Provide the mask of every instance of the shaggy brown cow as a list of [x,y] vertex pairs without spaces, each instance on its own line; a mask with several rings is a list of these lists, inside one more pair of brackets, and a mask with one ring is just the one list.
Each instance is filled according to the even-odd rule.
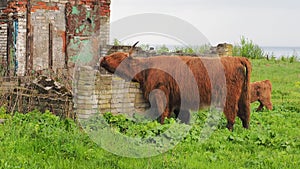
[[272,107],[271,97],[272,85],[270,81],[271,80],[263,80],[265,81],[261,81],[250,83],[251,87],[251,103],[256,102],[254,101],[259,101],[260,104],[256,111],[261,111],[264,106],[269,110],[272,110],[273,106]]
[[[251,64],[248,59],[240,57],[232,57],[210,58],[203,57],[175,56],[159,56],[147,58],[133,58],[130,53],[116,52],[102,58],[99,65],[110,72],[118,75],[125,79],[139,82],[144,95],[144,98],[150,102],[151,108],[155,107],[156,111],[161,114],[161,118],[160,122],[164,123],[165,117],[170,117],[171,112],[175,112],[182,121],[187,122],[190,117],[189,110],[196,110],[212,104],[214,93],[224,89],[228,92],[224,94],[224,103],[219,104],[224,107],[223,111],[227,119],[227,128],[232,131],[236,116],[241,119],[244,128],[249,128],[250,112],[250,84]],[[221,82],[215,85],[215,83],[219,81]],[[189,73],[193,74],[190,77]],[[222,82],[222,75],[224,77]],[[215,91],[212,90],[213,86]]]

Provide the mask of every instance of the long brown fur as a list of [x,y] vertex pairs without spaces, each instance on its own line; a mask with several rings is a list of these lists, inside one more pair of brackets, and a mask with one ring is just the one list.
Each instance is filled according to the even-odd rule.
[[262,80],[264,81],[260,81],[251,83],[251,97],[250,102],[252,103],[256,101],[258,101],[260,104],[256,111],[261,111],[264,106],[269,110],[272,110],[273,108],[273,106],[271,100],[272,85],[270,81],[271,80]]
[[[225,87],[227,91],[224,106],[224,113],[227,119],[227,128],[232,131],[236,115],[242,120],[243,127],[248,128],[250,117],[250,86],[251,64],[248,59],[240,57],[225,57],[217,58],[195,57],[183,56],[179,57],[175,56],[159,56],[148,58],[136,58],[130,57],[128,53],[117,52],[104,57],[101,61],[100,65],[108,71],[116,74],[128,80],[139,82],[145,98],[147,100],[156,108],[157,112],[162,113],[160,121],[163,124],[165,117],[170,117],[172,111],[176,113],[182,110],[178,116],[186,123],[189,119],[189,110],[202,108],[206,106],[210,106],[212,101],[212,95],[218,90]],[[211,85],[221,79],[225,72],[224,84],[215,86],[213,91]],[[190,77],[184,69],[186,65],[192,73]],[[164,92],[165,96],[160,95],[157,89]],[[193,83],[196,83],[196,89],[193,84]],[[180,86],[184,90],[180,91]],[[163,70],[157,69],[158,68],[163,68]],[[172,72],[171,74],[165,72]]]

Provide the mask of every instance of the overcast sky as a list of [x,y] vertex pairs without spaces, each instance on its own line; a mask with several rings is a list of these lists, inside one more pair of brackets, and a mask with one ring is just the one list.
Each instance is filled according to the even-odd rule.
[[125,17],[137,14],[150,13],[154,13],[165,14],[177,17],[188,22],[194,26],[205,35],[212,45],[216,45],[219,43],[238,43],[241,36],[244,36],[260,46],[300,46],[300,0],[223,0],[111,0],[111,22],[114,22]]

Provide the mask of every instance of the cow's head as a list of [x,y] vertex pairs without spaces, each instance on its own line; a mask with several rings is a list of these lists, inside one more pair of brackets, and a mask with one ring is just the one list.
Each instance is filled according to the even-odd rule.
[[100,62],[100,66],[104,68],[111,73],[114,73],[118,67],[126,58],[130,58],[134,48],[137,44],[139,42],[136,42],[131,48],[129,52],[128,53],[122,52],[116,52],[102,58],[102,60]]
[[125,59],[130,55],[128,53],[120,52],[116,52],[114,53],[113,53],[107,56],[103,57],[101,61],[100,62],[100,66],[102,67],[111,73],[114,73],[117,68],[122,62]]

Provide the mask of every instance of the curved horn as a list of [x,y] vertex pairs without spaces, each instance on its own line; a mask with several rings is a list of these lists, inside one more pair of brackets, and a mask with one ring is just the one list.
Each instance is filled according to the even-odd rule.
[[131,47],[133,48],[140,42],[138,41]]
[[135,47],[139,42],[138,40],[131,48],[129,51],[129,56],[131,56],[131,54],[132,54]]

